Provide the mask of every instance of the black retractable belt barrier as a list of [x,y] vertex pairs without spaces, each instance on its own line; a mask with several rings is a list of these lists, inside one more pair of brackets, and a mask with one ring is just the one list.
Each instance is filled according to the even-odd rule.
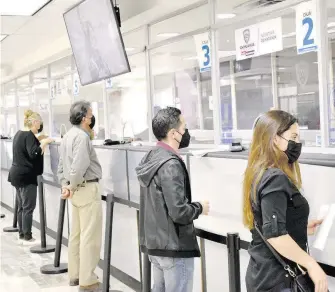
[[150,262],[148,254],[143,254],[143,276],[142,291],[140,292],[150,292],[151,290],[151,262]]
[[5,218],[5,214],[0,214],[0,218]]
[[229,283],[229,292],[240,292],[241,290],[240,273],[240,253],[239,255],[240,247],[240,241],[239,234],[237,233],[228,233],[227,236],[228,259],[228,263]]
[[105,236],[104,252],[103,269],[103,287],[102,292],[121,292],[119,291],[113,290],[109,290],[110,286],[110,277],[111,257],[112,235],[113,220],[114,202],[114,196],[112,195],[107,195],[106,202],[106,215]]
[[54,263],[52,264],[46,265],[41,267],[40,270],[42,274],[57,274],[66,273],[68,270],[68,265],[65,263],[60,263],[61,251],[62,245],[63,229],[65,213],[66,204],[66,200],[62,199],[60,199],[60,207],[59,212],[58,223],[56,241],[56,245]]
[[19,231],[17,227],[17,221],[18,205],[18,197],[17,199],[18,194],[16,192],[15,201],[14,208],[14,212],[13,223],[11,227],[7,227],[3,228],[3,231],[6,232],[17,232]]
[[41,244],[40,246],[35,246],[30,249],[31,253],[43,254],[45,253],[54,252],[55,250],[55,246],[46,244],[46,225],[45,206],[44,191],[43,186],[43,182],[40,176],[38,178],[38,187],[39,203],[40,223]]

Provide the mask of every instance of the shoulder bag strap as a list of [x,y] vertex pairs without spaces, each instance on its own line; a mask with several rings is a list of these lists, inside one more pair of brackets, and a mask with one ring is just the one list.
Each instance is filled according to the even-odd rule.
[[296,273],[293,270],[281,257],[277,252],[270,244],[263,235],[260,230],[256,222],[255,224],[255,228],[258,233],[266,245],[279,263],[283,266],[284,270],[286,270],[292,277],[296,277]]

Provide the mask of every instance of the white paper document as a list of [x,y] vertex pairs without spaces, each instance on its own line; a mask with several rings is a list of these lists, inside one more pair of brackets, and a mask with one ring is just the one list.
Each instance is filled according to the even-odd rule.
[[320,212],[318,217],[319,219],[323,219],[323,222],[320,227],[316,235],[316,239],[313,244],[313,247],[320,250],[324,250],[330,231],[334,223],[335,219],[335,204],[331,204],[333,205],[325,205],[321,207]]

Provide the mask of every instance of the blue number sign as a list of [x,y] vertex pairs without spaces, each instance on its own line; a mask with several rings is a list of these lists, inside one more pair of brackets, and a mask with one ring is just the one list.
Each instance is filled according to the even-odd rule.
[[296,31],[297,49],[297,53],[300,54],[316,51],[318,50],[318,46],[316,36],[317,23],[316,20],[316,1],[310,1],[304,2],[297,6],[296,11]]
[[313,31],[313,19],[309,17],[307,17],[303,19],[302,24],[303,26],[307,25],[308,27],[307,33],[306,34],[303,40],[303,45],[306,46],[313,45],[314,43],[314,38],[311,38],[311,35]]

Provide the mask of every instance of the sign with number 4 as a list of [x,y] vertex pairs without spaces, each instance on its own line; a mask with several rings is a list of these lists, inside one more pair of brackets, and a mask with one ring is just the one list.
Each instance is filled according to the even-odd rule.
[[198,35],[195,35],[194,38],[195,43],[197,52],[197,58],[199,63],[200,71],[201,72],[211,71],[211,47],[209,35],[209,32]]
[[302,54],[310,52],[318,51],[318,46],[316,38],[316,1],[315,0],[311,1],[302,3],[296,7],[296,31],[297,53]]

